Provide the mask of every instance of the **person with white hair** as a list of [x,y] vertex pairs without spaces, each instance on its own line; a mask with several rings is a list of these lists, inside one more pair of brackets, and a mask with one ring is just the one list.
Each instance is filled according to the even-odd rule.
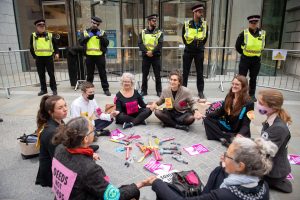
[[116,95],[116,110],[120,112],[116,117],[116,124],[123,124],[124,129],[133,127],[133,126],[141,124],[146,124],[145,120],[152,114],[152,111],[148,108],[146,108],[146,105],[142,97],[137,90],[134,89],[134,85],[135,83],[133,74],[129,73],[123,73],[122,77],[121,78],[121,84],[122,88],[121,89]]
[[221,157],[221,161],[222,165],[213,170],[203,191],[200,195],[191,197],[183,197],[168,186],[168,184],[159,179],[154,176],[149,177],[144,183],[147,185],[152,183],[152,189],[156,194],[158,200],[174,200],[172,199],[181,200],[185,199],[192,200],[215,200],[213,199],[240,200],[248,199],[257,200],[265,200],[269,199],[269,187],[263,179],[264,175],[268,174],[272,168],[272,157],[274,157],[278,149],[276,145],[270,141],[267,141],[261,138],[253,139],[242,137],[236,137],[230,145],[226,152]]

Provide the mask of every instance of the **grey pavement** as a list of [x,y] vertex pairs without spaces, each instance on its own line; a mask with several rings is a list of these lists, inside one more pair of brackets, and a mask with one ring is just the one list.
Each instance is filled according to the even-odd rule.
[[[15,88],[11,90],[11,98],[7,99],[3,90],[0,90],[0,117],[4,119],[4,122],[0,123],[0,130],[1,138],[0,145],[1,149],[0,154],[0,199],[53,199],[54,196],[50,188],[43,188],[34,184],[38,167],[38,158],[23,160],[20,154],[20,150],[16,138],[20,136],[24,133],[28,134],[33,133],[36,128],[35,119],[40,99],[37,95],[39,88],[37,87],[29,86],[21,88]],[[167,155],[163,155],[163,163],[171,163],[175,169],[182,170],[195,169],[205,184],[209,174],[219,163],[220,156],[226,149],[218,142],[206,140],[204,128],[201,121],[195,122],[188,133],[183,131],[169,128],[162,128],[158,120],[153,114],[147,121],[147,126],[143,125],[134,127],[130,130],[124,130],[125,134],[133,132],[142,136],[141,142],[147,142],[149,137],[154,135],[160,138],[169,137],[175,137],[175,142],[180,143],[182,148],[199,142],[209,149],[208,153],[195,156],[190,156],[184,152],[183,156],[188,160],[189,164],[187,165],[177,162]],[[119,153],[114,150],[121,145],[110,142],[107,137],[100,137],[96,143],[100,145],[99,153],[101,158],[97,163],[103,167],[106,172],[110,177],[112,183],[118,186],[142,180],[152,174],[143,168],[144,163],[133,162],[129,167],[124,166],[125,158],[125,152]],[[298,117],[300,110],[300,93],[283,92],[286,100],[284,107],[291,114],[293,121],[291,128],[292,138],[289,144],[289,153],[300,154],[300,121]],[[300,193],[298,189],[300,186],[300,166],[292,166],[293,184],[294,192],[290,194],[284,194],[271,190],[271,199],[275,200],[284,199],[286,200],[299,199]],[[224,98],[229,88],[230,84],[225,83],[225,92],[222,93],[218,88],[218,83],[206,83],[205,88],[205,93],[208,98],[208,102]],[[111,97],[106,97],[103,93],[99,82],[95,83],[97,92],[96,100],[103,109],[105,104],[113,101],[114,94],[118,91],[120,84],[117,82],[110,83],[110,89],[113,94]],[[58,86],[58,91],[59,95],[63,96],[69,105],[77,97],[81,94],[80,90],[75,91],[70,87],[68,82],[60,82]],[[260,136],[261,122],[265,119],[255,111],[255,118],[251,124],[252,137]],[[141,199],[146,200],[155,199],[155,195],[149,187],[141,189]],[[149,83],[149,96],[145,96],[145,101],[153,101],[158,98],[155,96],[154,83]],[[138,160],[143,154],[134,146],[132,153]],[[189,86],[196,97],[196,88],[195,83],[189,83]],[[110,129],[121,128],[119,125],[112,124]],[[199,105],[200,110],[204,111],[204,106]]]

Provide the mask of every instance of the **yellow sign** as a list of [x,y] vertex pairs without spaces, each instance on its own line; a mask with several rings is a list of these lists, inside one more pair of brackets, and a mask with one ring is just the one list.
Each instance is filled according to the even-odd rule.
[[275,50],[273,50],[272,55],[272,60],[286,60],[287,50],[277,49]]
[[165,108],[170,109],[172,109],[173,108],[172,99],[170,98],[165,98]]

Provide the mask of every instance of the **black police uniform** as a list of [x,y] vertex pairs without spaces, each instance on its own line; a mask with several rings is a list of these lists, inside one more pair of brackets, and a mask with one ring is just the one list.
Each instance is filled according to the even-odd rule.
[[[208,31],[206,31],[206,35],[204,39],[202,40],[195,40],[191,43],[189,44],[188,45],[184,36],[186,31],[185,28],[185,24],[182,29],[182,39],[185,45],[185,47],[183,57],[183,86],[187,87],[189,72],[190,72],[191,64],[194,58],[194,60],[197,74],[197,88],[199,96],[204,97],[203,93],[204,87],[203,69],[204,55],[204,47],[207,41],[208,35]],[[189,25],[189,27],[195,29],[201,27],[203,23],[201,19],[197,25],[194,20],[190,20]],[[208,26],[207,25],[206,30],[208,30]],[[194,10],[195,6],[191,9]]]
[[[152,65],[154,74],[155,75],[156,89],[157,95],[160,96],[162,89],[160,72],[161,70],[161,61],[160,59],[161,55],[161,51],[163,43],[163,33],[161,33],[160,37],[159,37],[157,46],[152,50],[153,56],[154,57],[148,57],[146,54],[148,50],[147,49],[143,42],[142,36],[142,32],[140,35],[139,33],[138,44],[139,48],[142,53],[142,59],[143,57],[142,66],[142,79],[141,94],[143,95],[147,95],[148,83],[148,77],[151,65]],[[155,30],[150,30],[149,27],[145,30],[145,34],[152,34],[158,31],[160,30],[157,28],[153,29]],[[153,16],[157,17],[157,15],[149,15],[151,16],[147,16],[148,20],[152,19]]]
[[[255,96],[257,77],[259,73],[261,65],[261,57],[259,56],[254,56],[250,57],[243,54],[243,49],[241,47],[245,45],[244,40],[244,31],[242,31],[239,35],[236,41],[235,47],[237,51],[241,54],[241,57],[239,65],[239,73],[240,75],[247,76],[249,70],[249,78],[250,76],[249,85],[249,94],[251,97],[255,97]],[[258,29],[254,32],[253,30],[249,29],[250,34],[254,37],[259,37],[261,34],[261,29],[257,28]],[[251,17],[258,17],[260,16],[252,15],[254,16],[249,16],[248,18],[251,22]]]
[[[50,79],[50,87],[54,94],[58,93],[57,92],[57,88],[54,71],[54,65],[53,56],[37,56],[35,53],[33,45],[33,37],[31,33],[30,38],[30,51],[32,56],[35,60],[38,74],[40,82],[41,91],[38,95],[47,93],[46,76],[45,75],[46,69]],[[52,45],[54,50],[54,54],[58,54],[59,52],[55,38],[52,35]],[[44,37],[46,38],[48,37],[48,33],[47,32],[41,33],[36,32],[36,39]],[[35,25],[40,22],[45,22],[45,20],[38,20],[34,22]]]
[[[89,82],[93,83],[94,77],[95,66],[96,64],[98,70],[101,81],[101,85],[103,89],[104,92],[109,92],[109,85],[107,80],[106,69],[106,61],[105,54],[107,50],[107,46],[109,45],[109,41],[107,38],[107,36],[105,32],[100,38],[99,36],[100,43],[101,45],[100,50],[104,53],[101,55],[86,55],[87,78],[86,80]],[[80,39],[80,45],[82,45],[84,49],[85,54],[86,53],[87,43],[89,41],[90,37],[84,37],[83,33],[82,32]],[[95,36],[96,34],[101,29],[92,29],[90,28],[85,30],[89,33],[92,32]],[[100,18],[96,17],[92,17],[92,20],[97,21],[95,22],[101,23],[102,21]]]

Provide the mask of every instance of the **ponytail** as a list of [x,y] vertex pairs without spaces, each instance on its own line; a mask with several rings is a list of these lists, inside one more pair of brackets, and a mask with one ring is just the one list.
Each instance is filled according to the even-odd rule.
[[290,115],[284,110],[286,109],[281,108],[278,112],[278,116],[286,123],[289,125],[293,122],[292,121]]

